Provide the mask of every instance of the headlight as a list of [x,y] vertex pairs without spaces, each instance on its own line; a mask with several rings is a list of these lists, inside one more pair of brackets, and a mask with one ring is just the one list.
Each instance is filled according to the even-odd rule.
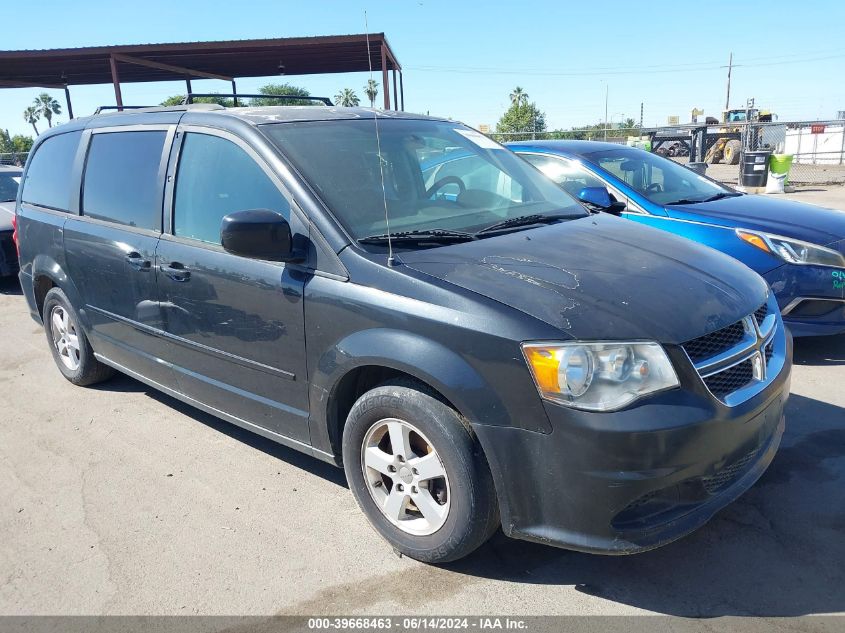
[[611,342],[573,343],[523,343],[522,350],[540,394],[543,398],[571,407],[595,411],[607,411],[621,408],[647,394],[679,386],[677,375],[663,348],[658,343],[629,343]]
[[760,232],[750,231],[742,229],[736,229],[737,236],[744,241],[766,252],[772,253],[788,263],[817,265],[837,267],[845,267],[845,256],[834,250],[815,244],[791,238]]

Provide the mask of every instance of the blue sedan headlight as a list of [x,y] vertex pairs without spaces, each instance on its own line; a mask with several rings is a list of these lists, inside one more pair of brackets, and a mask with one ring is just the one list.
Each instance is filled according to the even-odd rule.
[[845,268],[845,256],[834,250],[815,244],[791,238],[760,232],[741,229],[736,229],[737,236],[745,242],[762,250],[771,253],[786,262],[796,264],[829,266]]

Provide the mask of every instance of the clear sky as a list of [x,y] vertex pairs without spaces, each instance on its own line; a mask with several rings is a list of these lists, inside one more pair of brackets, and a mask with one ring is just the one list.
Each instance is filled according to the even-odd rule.
[[[4,2],[3,50],[358,33],[364,32],[364,13],[367,9],[370,32],[384,31],[404,70],[406,110],[456,118],[471,125],[494,124],[508,105],[508,94],[519,84],[545,113],[550,128],[591,124],[603,121],[607,89],[609,118],[615,122],[626,116],[638,120],[642,101],[645,125],[664,124],[670,114],[687,121],[693,107],[703,108],[707,115],[718,116],[725,102],[726,62],[733,51],[732,107],[742,106],[748,97],[787,120],[802,118],[832,118],[845,107],[845,2],[839,0],[792,2],[661,2],[605,2],[527,1],[364,0],[292,2],[280,0],[148,0],[122,3],[87,0],[41,0],[34,4]],[[21,113],[39,91],[32,89],[1,89],[0,94],[0,126],[13,134],[32,132]],[[332,97],[341,88],[352,87],[362,99],[366,73],[272,78],[305,86],[314,94]],[[184,91],[184,81],[168,83],[128,84],[123,88],[124,103],[150,104]],[[71,87],[75,115],[90,114],[97,105],[115,103],[111,86]],[[227,82],[194,81],[194,91],[229,91]],[[252,92],[268,80],[239,80],[238,90]],[[50,91],[64,104],[62,91]]]

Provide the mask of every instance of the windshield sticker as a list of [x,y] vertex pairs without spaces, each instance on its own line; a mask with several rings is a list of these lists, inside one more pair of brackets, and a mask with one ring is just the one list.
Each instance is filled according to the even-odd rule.
[[833,287],[836,289],[845,289],[845,271],[836,270],[832,271],[833,283]]
[[503,149],[499,144],[486,136],[476,131],[467,129],[457,129],[456,127],[455,131],[483,149],[495,149],[493,150]]

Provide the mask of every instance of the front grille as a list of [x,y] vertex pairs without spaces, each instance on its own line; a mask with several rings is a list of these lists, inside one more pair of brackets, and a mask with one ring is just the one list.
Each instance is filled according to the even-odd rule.
[[[719,330],[684,343],[683,348],[701,375],[704,383],[712,394],[726,403],[733,404],[727,399],[731,394],[755,381],[766,381],[766,368],[774,355],[773,329],[769,327],[765,332],[761,331],[762,324],[770,313],[768,304],[763,304],[747,317]],[[771,337],[764,347],[758,347],[759,336]],[[755,374],[755,358],[758,366]],[[765,365],[759,368],[761,361]],[[753,318],[756,328],[751,323]]]
[[800,317],[813,317],[824,316],[837,309],[845,306],[842,302],[833,300],[813,299],[806,299],[801,302],[788,313],[789,318]]
[[768,306],[766,302],[762,306],[755,311],[754,316],[758,326],[762,325],[763,321],[768,314]]
[[708,358],[715,356],[725,351],[738,344],[745,337],[745,330],[742,320],[738,322],[706,335],[694,339],[684,344],[683,346],[693,363],[697,363]]
[[730,485],[745,469],[757,454],[757,448],[745,455],[735,462],[720,470],[715,475],[702,477],[701,482],[706,491],[710,494],[715,494]]
[[748,384],[753,378],[753,364],[751,358],[730,367],[723,371],[704,378],[704,381],[711,393],[720,398],[727,395]]

